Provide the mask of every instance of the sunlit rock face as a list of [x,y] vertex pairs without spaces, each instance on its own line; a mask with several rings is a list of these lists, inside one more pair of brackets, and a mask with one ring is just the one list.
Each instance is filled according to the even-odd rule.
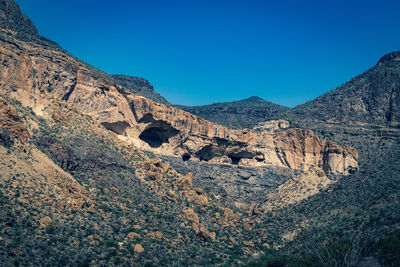
[[343,148],[332,142],[321,139],[311,131],[302,129],[286,129],[290,126],[284,121],[272,122],[253,130],[231,130],[226,127],[216,124],[174,107],[158,103],[139,95],[133,94],[123,87],[112,82],[107,75],[88,66],[63,52],[15,39],[11,41],[0,36],[0,92],[17,99],[25,106],[30,106],[38,115],[52,98],[61,99],[84,114],[92,116],[106,128],[115,133],[123,140],[134,144],[138,147],[158,154],[179,157],[185,160],[205,161],[215,163],[251,166],[276,166],[302,170],[306,170],[314,166],[322,168],[326,173],[337,174],[347,174],[357,169],[357,151],[353,148]]

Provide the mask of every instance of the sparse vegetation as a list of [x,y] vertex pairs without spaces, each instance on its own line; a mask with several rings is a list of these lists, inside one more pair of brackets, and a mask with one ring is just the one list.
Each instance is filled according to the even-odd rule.
[[[82,114],[60,99],[50,99],[39,115],[13,98],[20,87],[13,83],[14,76],[0,85],[1,95],[6,107],[7,121],[0,130],[0,262],[6,266],[184,266],[188,265],[287,266],[357,266],[365,256],[377,258],[383,266],[399,266],[400,234],[400,138],[398,100],[399,61],[392,61],[392,54],[374,68],[324,96],[291,110],[255,97],[245,100],[199,107],[180,107],[200,116],[232,128],[250,127],[269,118],[290,119],[291,126],[312,129],[321,136],[332,140],[343,146],[352,146],[358,149],[360,170],[345,176],[328,176],[323,186],[313,181],[309,188],[293,178],[302,172],[286,168],[221,165],[157,156],[137,149],[134,145],[124,143],[113,133],[108,131],[91,116]],[[90,74],[88,79],[109,80],[117,93],[125,89],[113,82],[125,82],[135,91],[160,102],[167,101],[155,93],[148,82],[139,78],[111,76],[71,57],[53,42],[37,35],[36,29],[27,17],[21,13],[13,0],[0,1],[0,8],[7,11],[0,14],[0,42],[10,46],[21,54],[28,54],[24,49],[30,45],[39,50],[60,52],[60,58],[52,58],[53,63],[66,58]],[[302,189],[290,194],[269,194],[289,181],[297,186],[287,188]],[[42,77],[57,80],[64,71],[61,66],[56,73],[46,72]],[[347,109],[339,109],[342,97],[349,104]],[[266,210],[264,203],[272,200],[281,205],[272,205]],[[62,80],[60,90],[70,90]],[[98,92],[104,94],[109,88],[100,87]],[[1,66],[5,68],[9,63],[5,58]],[[14,20],[7,21],[7,16],[15,16]],[[289,197],[298,198],[293,202],[287,201]],[[63,67],[72,68],[69,61]],[[48,91],[55,89],[50,85]]]
[[249,128],[254,127],[257,123],[271,119],[288,110],[289,108],[269,102],[257,97],[251,97],[245,100],[213,104],[209,105],[199,106],[177,106],[177,107],[200,117],[232,129]]

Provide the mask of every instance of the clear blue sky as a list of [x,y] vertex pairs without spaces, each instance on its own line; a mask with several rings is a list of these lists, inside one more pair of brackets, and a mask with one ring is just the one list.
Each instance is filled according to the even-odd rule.
[[198,0],[166,1],[145,0],[141,1],[117,0],[17,0],[23,12],[33,20],[40,34],[57,42],[75,56],[111,74],[123,74],[142,77],[149,80],[158,92],[174,104],[192,105],[243,99],[255,95],[276,103],[292,107],[314,98],[336,87],[372,66],[386,53],[400,49],[400,1],[370,0],[338,0],[334,1],[320,0],[280,0],[272,1]]

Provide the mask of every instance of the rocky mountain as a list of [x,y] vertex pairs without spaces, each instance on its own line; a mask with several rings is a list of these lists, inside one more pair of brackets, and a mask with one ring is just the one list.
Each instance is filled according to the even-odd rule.
[[[236,130],[211,122],[181,109],[154,101],[138,94],[139,90],[150,92],[151,86],[139,78],[113,77],[84,63],[48,42],[34,32],[25,32],[22,36],[12,29],[14,20],[4,16],[5,22],[0,35],[0,261],[6,265],[117,266],[153,265],[160,266],[203,265],[242,265],[258,259],[265,265],[269,260],[274,267],[284,258],[284,267],[290,261],[310,267],[323,255],[333,255],[341,261],[349,262],[348,254],[357,264],[368,252],[355,246],[361,243],[371,249],[377,240],[399,227],[398,191],[398,168],[384,162],[399,160],[399,130],[393,127],[351,124],[342,125],[331,123],[315,124],[312,129],[293,128],[287,121],[281,120],[260,123],[253,129]],[[11,18],[25,17],[11,0],[0,6],[4,14],[15,14]],[[264,105],[262,101],[253,97],[243,105],[250,106]],[[321,249],[314,251],[304,249],[311,244],[320,244]],[[381,254],[380,260],[388,256]]]
[[288,113],[294,118],[313,118],[326,121],[353,121],[383,124],[399,124],[400,120],[400,52],[393,52],[382,57],[377,64],[362,74],[355,77],[348,82],[329,92],[313,100],[295,108]]
[[136,93],[141,95],[156,102],[163,104],[170,105],[170,103],[163,97],[159,94],[155,92],[153,86],[146,80],[142,78],[122,75],[112,75],[112,78],[114,82],[126,88],[132,92],[132,93]]
[[382,57],[377,64],[368,70],[335,89],[311,101],[291,109],[268,102],[257,97],[253,97],[240,101],[213,104],[202,106],[177,106],[180,108],[198,116],[233,129],[252,128],[258,123],[274,119],[279,119],[284,118],[299,126],[303,125],[296,122],[309,121],[307,127],[313,123],[312,120],[325,121],[373,123],[398,125],[400,118],[400,110],[399,106],[400,100],[400,52],[392,52]]
[[266,101],[258,97],[253,96],[247,99],[238,101],[219,103],[201,106],[176,106],[179,108],[205,119],[232,129],[251,128],[260,122],[274,118],[279,114],[288,110],[289,108]]
[[[341,148],[336,144],[319,139],[311,132],[298,130],[270,132],[239,131],[232,130],[200,118],[177,108],[158,103],[133,93],[128,89],[117,84],[99,72],[95,72],[80,61],[59,50],[48,49],[15,39],[14,43],[4,41],[0,36],[2,47],[0,51],[1,73],[0,92],[18,100],[24,105],[31,107],[40,115],[50,99],[61,99],[83,113],[91,116],[106,128],[118,134],[120,138],[140,148],[162,155],[177,156],[181,158],[244,165],[262,165],[283,166],[296,169],[306,169],[311,166],[319,166],[329,173],[347,173],[357,168],[357,153],[350,148]],[[286,145],[289,141],[293,139],[293,145]]]

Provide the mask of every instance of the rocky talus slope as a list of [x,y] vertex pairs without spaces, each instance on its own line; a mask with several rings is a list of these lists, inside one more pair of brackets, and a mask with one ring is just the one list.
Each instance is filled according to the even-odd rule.
[[127,89],[114,83],[107,78],[94,73],[82,63],[60,51],[45,48],[31,43],[20,41],[16,39],[11,43],[0,36],[1,47],[0,52],[0,92],[18,100],[26,106],[32,107],[39,115],[50,98],[63,100],[81,112],[91,116],[108,129],[118,134],[123,139],[136,145],[137,147],[152,151],[157,154],[176,156],[184,159],[201,160],[212,162],[254,166],[258,165],[286,167],[305,170],[312,166],[320,167],[328,173],[348,173],[357,169],[357,152],[351,148],[343,148],[332,142],[322,140],[308,130],[285,130],[272,133],[247,130],[232,130],[200,118],[177,108],[158,103],[138,95],[133,94]]

